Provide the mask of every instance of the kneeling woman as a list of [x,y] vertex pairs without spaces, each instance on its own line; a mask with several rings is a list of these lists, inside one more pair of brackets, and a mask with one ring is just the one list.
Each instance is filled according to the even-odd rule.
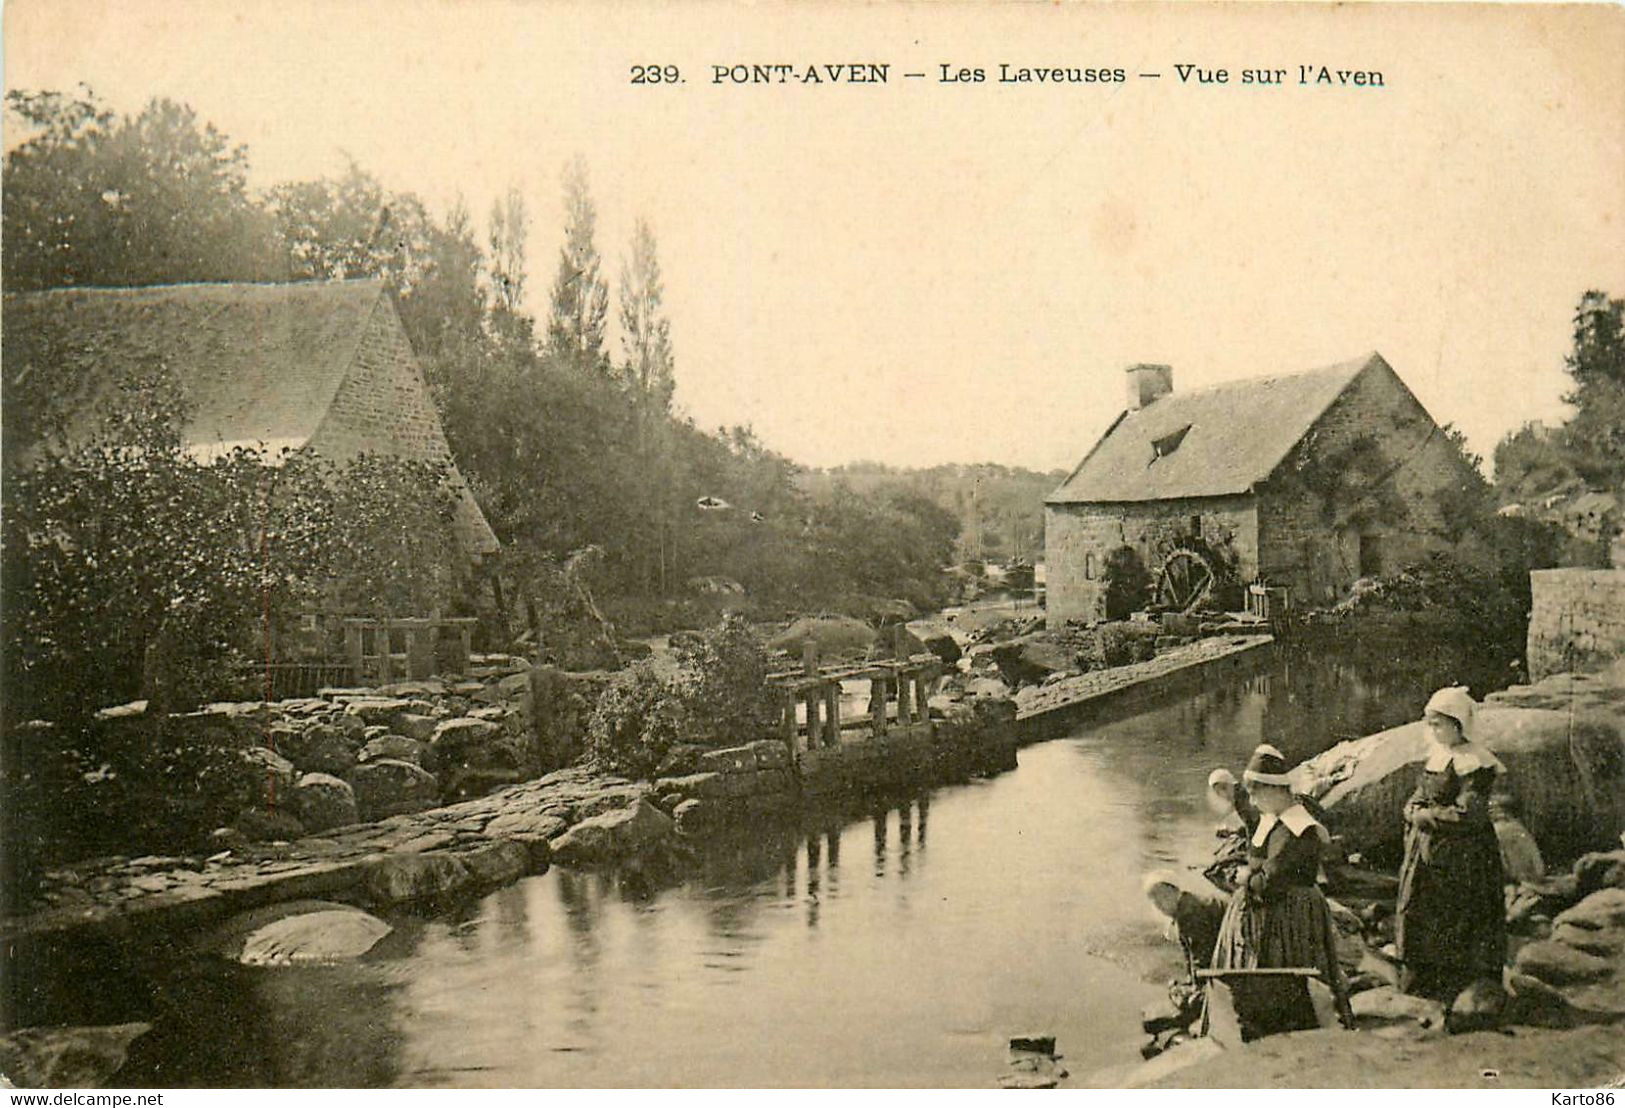
[[[1313,969],[1332,991],[1340,1015],[1346,1024],[1350,1017],[1346,986],[1337,958],[1336,933],[1328,904],[1316,884],[1321,848],[1330,839],[1327,831],[1293,796],[1284,758],[1273,746],[1264,745],[1255,751],[1244,774],[1248,795],[1262,815],[1249,841],[1248,859],[1221,926],[1214,956],[1214,968],[1243,970],[1281,968]],[[1232,980],[1244,1038],[1320,1026],[1305,977],[1237,974]]]

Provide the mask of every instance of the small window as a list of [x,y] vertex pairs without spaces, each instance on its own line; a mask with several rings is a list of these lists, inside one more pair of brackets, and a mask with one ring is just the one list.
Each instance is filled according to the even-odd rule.
[[1152,461],[1169,456],[1177,450],[1190,430],[1192,425],[1186,425],[1173,432],[1152,441],[1153,454]]
[[1202,534],[1202,517],[1198,514],[1190,516],[1189,527],[1191,537],[1200,538]]
[[1092,553],[1087,553],[1084,562],[1085,576],[1086,580],[1094,580],[1094,558]]
[[1383,562],[1380,536],[1362,533],[1359,537],[1359,573],[1364,577],[1380,576],[1383,572]]

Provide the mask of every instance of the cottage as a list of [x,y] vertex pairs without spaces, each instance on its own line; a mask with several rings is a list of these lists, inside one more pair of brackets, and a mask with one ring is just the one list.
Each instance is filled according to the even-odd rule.
[[1128,405],[1046,504],[1047,612],[1051,625],[1105,615],[1106,561],[1126,546],[1149,575],[1162,603],[1179,608],[1194,606],[1230,586],[1260,582],[1286,589],[1297,603],[1325,603],[1339,598],[1357,578],[1399,568],[1456,538],[1459,494],[1473,479],[1467,461],[1379,353],[1309,372],[1231,382],[1186,393],[1174,393],[1171,367],[1141,364],[1127,369]]
[[[310,450],[336,460],[366,452],[452,464],[451,453],[401,321],[380,280],[349,281],[266,284],[197,284],[134,288],[63,289],[5,296],[4,360],[7,402],[21,401],[6,422],[7,451],[37,448],[46,420],[26,398],[44,396],[63,420],[60,430],[70,441],[90,431],[98,408],[122,374],[147,368],[164,368],[184,393],[191,410],[182,432],[183,444],[202,460],[245,446],[275,456],[284,448]],[[477,562],[499,549],[493,531],[453,463],[452,472],[458,495],[456,530],[470,562]]]

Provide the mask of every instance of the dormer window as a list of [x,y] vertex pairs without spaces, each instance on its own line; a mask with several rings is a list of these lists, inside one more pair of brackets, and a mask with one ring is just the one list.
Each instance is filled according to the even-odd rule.
[[1150,461],[1154,462],[1158,459],[1167,457],[1177,450],[1190,430],[1192,425],[1187,424],[1168,435],[1152,440],[1153,456]]

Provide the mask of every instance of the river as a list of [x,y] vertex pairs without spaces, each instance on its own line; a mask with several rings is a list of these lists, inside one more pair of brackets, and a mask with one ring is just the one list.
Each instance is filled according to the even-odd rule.
[[391,919],[398,929],[362,962],[336,967],[252,971],[185,960],[183,969],[138,975],[122,1017],[151,1019],[156,1029],[137,1044],[123,1078],[160,1085],[475,1086],[986,1086],[1000,1074],[1010,1033],[1053,1033],[1074,1075],[1136,1059],[1139,1010],[1164,992],[1176,955],[1139,886],[1147,869],[1202,861],[1214,841],[1202,794],[1207,772],[1221,764],[1238,771],[1256,743],[1271,740],[1295,760],[1343,739],[1413,718],[1435,684],[1474,677],[1449,658],[1388,656],[1357,662],[1321,654],[1280,655],[1232,685],[1021,750],[1019,769],[990,779],[898,798],[859,813],[811,819],[802,827],[715,845],[699,873],[672,888],[649,889],[604,875],[554,870],[493,893],[451,916]]

